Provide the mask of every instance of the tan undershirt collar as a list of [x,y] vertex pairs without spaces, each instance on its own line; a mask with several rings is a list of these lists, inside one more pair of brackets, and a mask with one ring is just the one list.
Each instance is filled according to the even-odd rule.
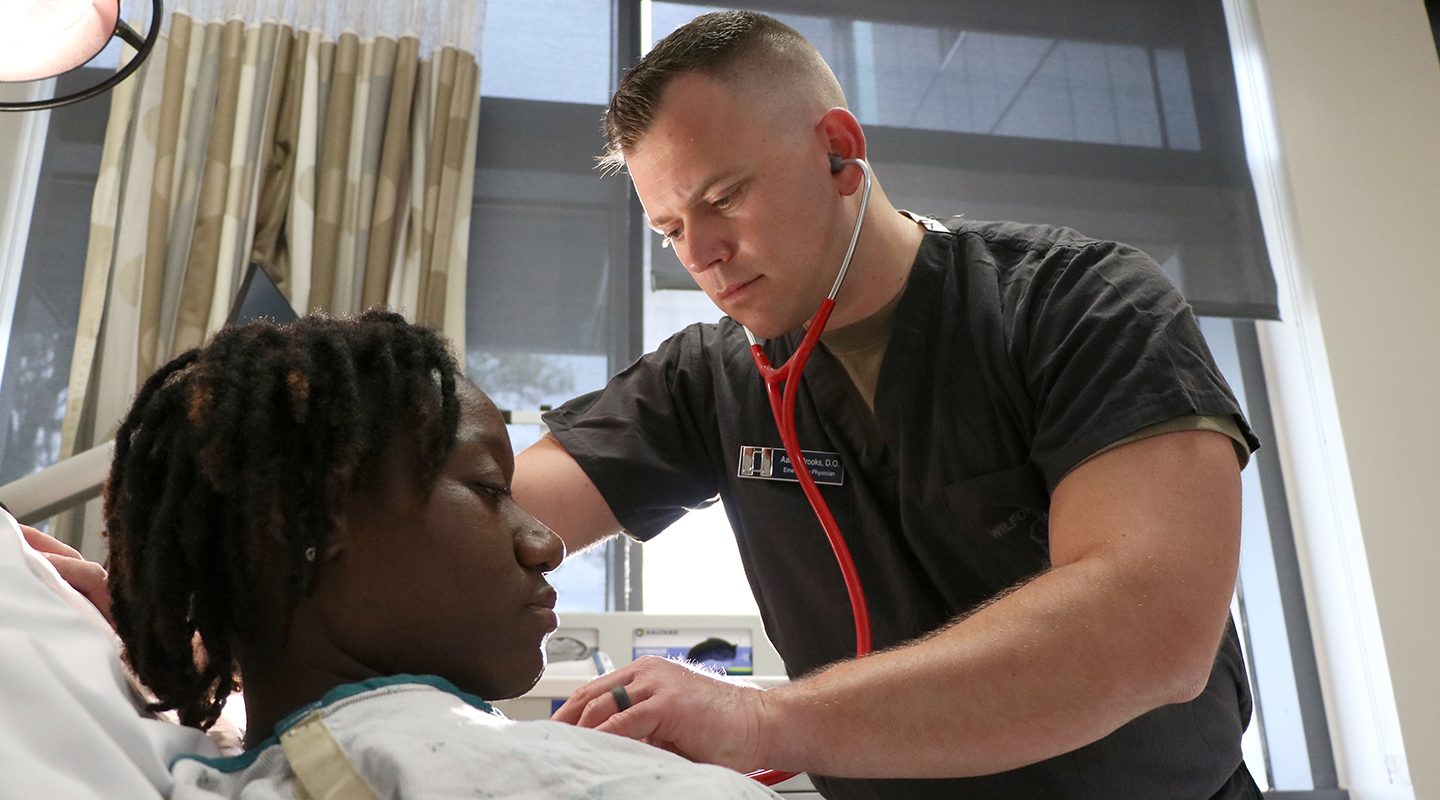
[[880,369],[893,327],[894,314],[904,294],[904,285],[893,299],[878,311],[870,316],[842,328],[827,331],[821,335],[821,345],[841,363],[868,406],[873,410]]

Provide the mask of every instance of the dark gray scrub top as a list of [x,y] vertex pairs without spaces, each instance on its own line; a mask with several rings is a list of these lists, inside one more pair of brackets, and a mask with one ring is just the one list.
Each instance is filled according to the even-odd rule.
[[[837,454],[844,468],[844,485],[820,487],[850,547],[869,604],[876,650],[920,637],[1047,566],[1049,495],[1069,470],[1109,444],[1149,426],[1185,415],[1233,416],[1253,450],[1258,444],[1207,349],[1189,305],[1149,257],[1127,246],[1087,239],[1065,228],[951,220],[947,230],[927,231],[899,306],[880,375],[872,414],[839,363],[818,347],[805,371],[795,413],[801,449]],[[782,446],[742,328],[728,317],[715,324],[691,325],[611,380],[605,389],[577,398],[545,416],[554,435],[585,471],[629,533],[646,540],[718,494],[722,498],[768,634],[794,678],[854,654],[854,627],[846,591],[826,538],[797,483],[736,477],[742,446]],[[1044,762],[990,777],[938,780],[813,779],[828,798],[1163,798],[1258,797],[1241,762],[1240,739],[1252,707],[1234,626],[1225,637],[1208,686],[1197,700],[1152,711],[1092,745]],[[801,340],[799,330],[764,343],[771,363],[782,364]]]

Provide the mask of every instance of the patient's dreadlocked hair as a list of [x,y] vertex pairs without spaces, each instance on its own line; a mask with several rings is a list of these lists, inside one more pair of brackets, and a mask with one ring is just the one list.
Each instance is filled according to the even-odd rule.
[[151,710],[176,709],[183,723],[208,728],[218,717],[225,698],[236,689],[237,644],[260,641],[275,645],[284,639],[255,639],[286,628],[290,613],[306,591],[333,527],[333,512],[351,489],[377,477],[376,468],[398,431],[413,432],[420,456],[420,479],[429,487],[454,446],[459,415],[456,364],[441,336],[389,312],[372,311],[348,320],[315,315],[282,327],[261,321],[220,331],[209,345],[174,358],[145,382],[118,431],[114,459],[105,494],[114,618],[132,668],[158,699]]

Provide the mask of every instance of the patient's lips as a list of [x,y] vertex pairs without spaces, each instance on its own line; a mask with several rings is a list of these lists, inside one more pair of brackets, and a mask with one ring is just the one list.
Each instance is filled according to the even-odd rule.
[[553,609],[557,603],[558,597],[555,589],[547,583],[536,595],[534,599],[529,605],[534,606],[538,606],[547,609]]
[[556,591],[552,586],[546,584],[543,589],[539,591],[527,606],[527,610],[532,611],[546,618],[550,631],[558,627],[558,617],[554,611],[558,598]]

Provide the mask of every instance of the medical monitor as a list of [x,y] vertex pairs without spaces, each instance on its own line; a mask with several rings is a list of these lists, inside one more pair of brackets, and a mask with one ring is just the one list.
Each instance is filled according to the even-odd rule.
[[256,262],[252,262],[242,283],[226,324],[240,325],[261,318],[266,318],[278,324],[283,324],[295,321],[298,317],[292,306],[264,269]]

